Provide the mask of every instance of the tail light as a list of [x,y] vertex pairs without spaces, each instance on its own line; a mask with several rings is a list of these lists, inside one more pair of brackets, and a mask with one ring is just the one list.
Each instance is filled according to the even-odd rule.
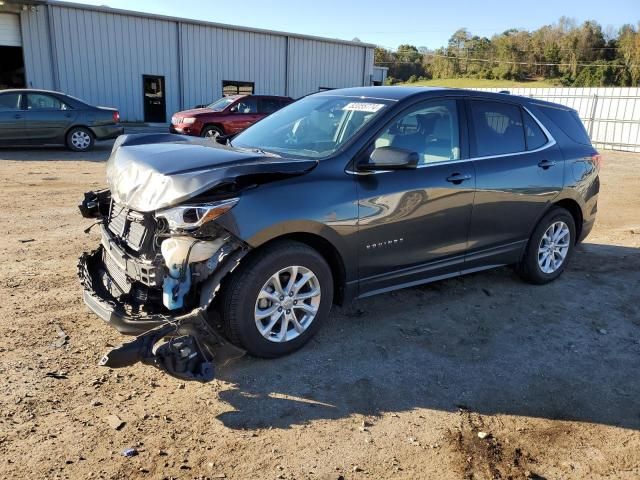
[[596,153],[591,156],[591,159],[592,161],[595,165],[598,170],[600,170],[602,162],[602,155],[596,152]]
[[113,120],[115,123],[119,123],[120,120],[120,116],[118,111],[114,111],[113,114]]

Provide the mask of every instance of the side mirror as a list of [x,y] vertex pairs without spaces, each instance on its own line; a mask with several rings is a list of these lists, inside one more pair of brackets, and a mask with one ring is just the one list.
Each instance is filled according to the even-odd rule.
[[392,170],[416,169],[419,160],[417,152],[412,152],[407,150],[390,147],[379,147],[374,150],[370,156],[367,162],[359,162],[357,166],[358,170],[367,171]]

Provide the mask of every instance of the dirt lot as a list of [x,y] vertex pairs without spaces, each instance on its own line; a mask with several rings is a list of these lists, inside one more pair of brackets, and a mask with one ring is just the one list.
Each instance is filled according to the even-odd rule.
[[[184,384],[144,365],[117,371],[96,366],[102,354],[123,339],[84,307],[75,271],[78,254],[98,244],[98,233],[83,234],[89,222],[80,217],[76,205],[83,191],[103,184],[108,143],[86,158],[60,150],[0,150],[0,285],[2,338],[0,345],[0,478],[174,478],[283,479],[474,478],[640,478],[640,155],[605,153],[599,219],[596,228],[559,281],[539,288],[522,283],[508,268],[388,294],[335,309],[327,326],[307,348],[286,358],[271,361],[244,358],[218,371],[219,379],[208,384]],[[136,447],[138,455],[127,459],[121,451]]]

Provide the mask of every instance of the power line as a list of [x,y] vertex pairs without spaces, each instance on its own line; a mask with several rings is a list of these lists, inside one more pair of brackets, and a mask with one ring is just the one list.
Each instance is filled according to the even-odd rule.
[[[439,58],[454,59],[466,62],[474,62],[518,65],[535,66],[569,66],[592,67],[599,67],[603,66],[617,68],[635,68],[639,65],[614,65],[602,63],[598,64],[599,63],[563,63],[541,62],[520,62],[504,60],[488,59],[461,57],[448,55],[426,53],[421,55],[424,57],[434,57]],[[376,64],[415,64],[415,62],[376,62]]]
[[[579,50],[620,50],[624,47],[580,47]],[[388,51],[397,53],[398,49],[397,47],[393,47],[381,45],[378,45],[379,48],[383,48]],[[577,48],[569,47],[558,47],[557,50],[564,51],[575,51]],[[521,50],[514,50],[520,53],[532,52],[537,51],[532,48]],[[467,52],[473,50],[473,47],[463,47],[459,50]]]

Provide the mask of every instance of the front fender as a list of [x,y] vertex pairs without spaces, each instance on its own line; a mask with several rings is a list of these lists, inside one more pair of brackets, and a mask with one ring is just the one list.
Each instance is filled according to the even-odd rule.
[[274,239],[295,234],[305,234],[317,236],[332,245],[341,258],[344,265],[347,282],[357,278],[357,248],[358,212],[356,188],[351,178],[347,178],[317,175],[312,172],[305,176],[279,181],[242,192],[240,200],[236,206],[216,221],[231,233],[253,247],[257,248]]

